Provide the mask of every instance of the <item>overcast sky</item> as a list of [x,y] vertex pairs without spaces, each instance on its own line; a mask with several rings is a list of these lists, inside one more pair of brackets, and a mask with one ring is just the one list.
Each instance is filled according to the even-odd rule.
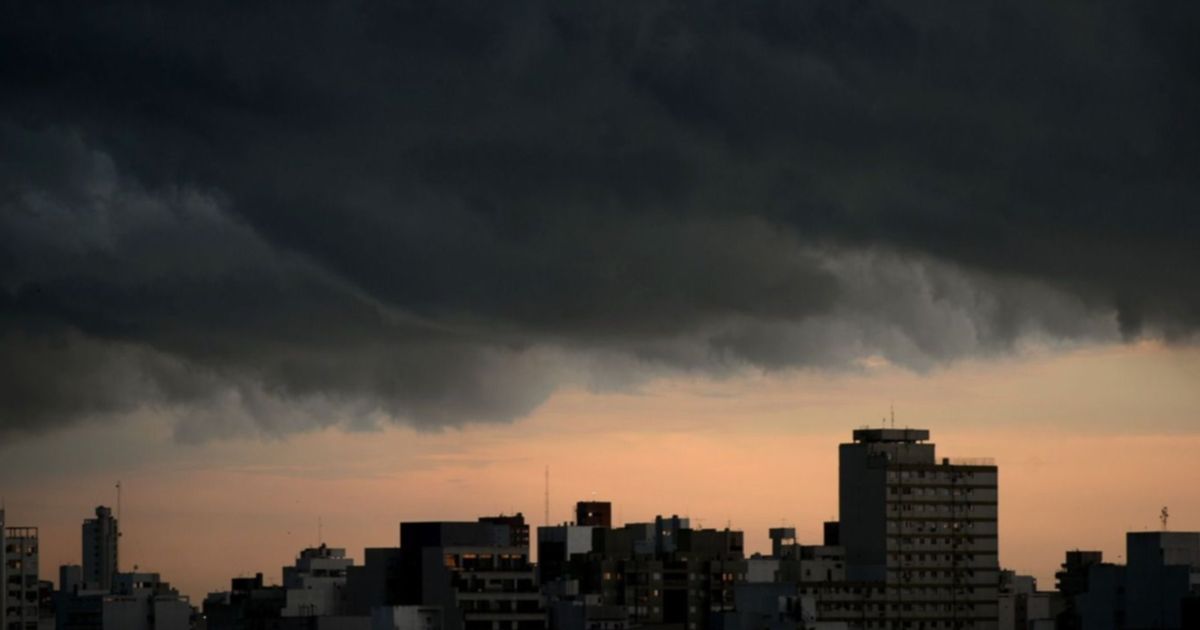
[[[1197,427],[1195,340],[1200,314],[1200,7],[1195,2],[1052,2],[942,3],[798,0],[769,2],[563,2],[103,3],[11,2],[0,13],[0,450],[0,473],[32,485],[7,495],[36,496],[38,477],[16,473],[16,461],[95,478],[145,473],[166,461],[222,472],[277,456],[320,478],[311,440],[322,435],[352,451],[361,435],[389,435],[437,450],[438,440],[522,435],[507,448],[542,453],[557,431],[576,431],[570,414],[545,414],[556,400],[586,398],[613,425],[658,435],[664,422],[687,434],[687,406],[710,385],[739,400],[763,394],[755,384],[766,378],[797,395],[758,415],[741,407],[727,425],[745,436],[784,431],[771,418],[819,391],[843,411],[803,430],[836,441],[908,390],[865,386],[878,378],[911,378],[939,432],[1054,428],[1078,436],[1090,424],[1108,434],[1191,435]],[[993,370],[1001,381],[1080,355],[1098,363],[1055,381],[1086,398],[1090,374],[1130,387],[1125,414],[1088,415],[1067,400],[1013,388],[959,425],[937,406],[967,370]],[[668,387],[677,405],[623,410],[612,402]],[[76,523],[102,495],[75,507],[26,506]],[[201,480],[181,477],[163,496],[191,497]]]

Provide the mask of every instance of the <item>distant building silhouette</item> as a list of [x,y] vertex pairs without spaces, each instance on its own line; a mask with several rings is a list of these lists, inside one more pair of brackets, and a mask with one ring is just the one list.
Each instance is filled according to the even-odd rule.
[[1104,563],[1100,552],[1068,552],[1062,570],[1057,574],[1059,591],[1064,597],[1066,607],[1059,619],[1058,628],[1097,630],[1183,629],[1200,628],[1200,532],[1157,532],[1129,532],[1126,536],[1127,565]]
[[188,600],[155,573],[139,572],[126,572],[113,575],[111,590],[77,590],[73,593],[61,593],[57,603],[56,630],[188,630],[191,626],[192,608]]
[[75,593],[84,586],[82,565],[60,565],[59,570],[59,590],[64,593]]
[[38,527],[7,526],[4,508],[0,508],[0,589],[0,630],[37,630],[40,616],[39,553]]
[[1075,550],[1066,552],[1064,561],[1059,571],[1055,573],[1057,591],[1060,595],[1064,604],[1064,609],[1059,613],[1056,624],[1057,630],[1079,630],[1083,627],[1078,605],[1077,597],[1089,591],[1089,577],[1091,566],[1103,563],[1103,553],[1099,551],[1088,551]]
[[608,528],[612,528],[612,506],[610,502],[604,501],[579,501],[576,505],[576,517],[575,524],[581,526]]
[[524,518],[522,513],[519,512],[514,515],[484,516],[477,520],[481,523],[487,523],[495,525],[504,525],[509,528],[510,540],[510,545],[516,547],[530,547],[530,529]]
[[[794,527],[770,528],[771,554],[745,557],[742,531],[692,528],[689,518],[673,515],[613,528],[609,502],[579,501],[574,523],[537,528],[539,566],[529,561],[529,529],[522,514],[479,517],[478,521],[400,523],[400,547],[366,549],[364,565],[357,566],[339,549],[322,546],[301,551],[294,566],[283,568],[283,586],[264,585],[261,577],[232,579],[230,591],[210,594],[204,605],[208,630],[628,630],[639,628],[662,630],[1126,630],[1200,627],[1200,533],[1140,532],[1127,535],[1128,566],[1105,563],[1098,551],[1070,551],[1056,576],[1057,591],[1039,591],[1034,577],[1000,570],[998,562],[998,467],[990,461],[938,458],[928,430],[883,428],[854,430],[852,442],[839,446],[839,520],[822,523],[822,544],[802,544]],[[80,593],[69,610],[80,623],[60,630],[117,627],[85,625],[98,609],[74,570],[64,566],[61,582]],[[163,619],[178,619],[178,606],[163,614]],[[175,626],[137,626],[158,630]]]
[[348,576],[354,565],[353,560],[345,556],[345,549],[321,545],[300,550],[293,564],[282,568],[283,586],[264,585],[261,573],[252,578],[233,578],[230,591],[210,593],[202,603],[208,630],[240,630],[248,628],[311,629],[334,628],[341,630],[364,630],[370,626],[366,616],[356,617],[349,613]]
[[586,562],[587,555],[592,551],[595,526],[560,525],[559,526],[539,527],[537,531],[538,551],[538,569],[541,582],[544,586],[574,572],[570,565]]
[[283,567],[282,575],[286,598],[285,606],[281,612],[281,617],[306,617],[338,615],[343,612],[348,569],[353,565],[353,560],[346,557],[344,548],[331,548],[323,543],[317,547],[302,550],[292,566]]
[[886,627],[909,627],[913,624],[955,628],[995,628],[997,623],[998,553],[998,468],[989,460],[964,461],[938,460],[927,429],[855,429],[852,442],[840,445],[839,482],[839,539],[846,552],[846,580],[883,585],[883,598],[845,616],[849,622],[855,617],[872,620]]
[[1019,575],[1009,570],[1003,570],[1000,574],[998,604],[999,630],[1054,630],[1063,607],[1063,600],[1060,593],[1053,591],[1038,591],[1036,578],[1028,575]]
[[510,630],[545,630],[546,614],[534,567],[530,564],[528,546],[513,545],[513,534],[509,525],[484,522],[415,522],[401,524],[401,540],[399,564],[399,606],[438,607],[443,611],[441,622],[443,630],[493,630],[500,627]]
[[209,593],[203,603],[203,613],[207,630],[255,630],[282,627],[282,611],[287,605],[286,590],[281,586],[269,586],[264,584],[262,573],[258,573],[253,577],[232,578],[229,591]]
[[111,590],[114,577],[118,571],[119,535],[118,522],[112,515],[111,507],[99,506],[95,510],[95,518],[86,519],[82,526],[82,554],[83,580],[89,589]]
[[799,544],[792,528],[771,529],[772,556],[751,558],[751,581],[735,588],[735,612],[719,616],[720,630],[748,630],[765,627],[777,628],[994,629],[998,628],[999,579],[997,521],[997,467],[989,460],[962,461],[938,460],[927,429],[856,429],[852,442],[839,446],[839,520],[824,523],[822,545]]
[[566,630],[615,630],[627,627],[671,627],[690,630],[710,629],[715,614],[734,610],[734,586],[745,579],[747,570],[742,531],[691,528],[688,518],[657,516],[653,522],[626,524],[618,529],[598,526],[567,525],[538,528],[539,560],[551,614],[551,627]]
[[840,523],[837,521],[828,521],[823,523],[823,544],[826,546],[837,546],[841,545],[840,530]]

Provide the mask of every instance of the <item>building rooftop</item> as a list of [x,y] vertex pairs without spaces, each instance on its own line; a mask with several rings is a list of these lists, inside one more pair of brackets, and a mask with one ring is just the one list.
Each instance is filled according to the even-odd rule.
[[905,428],[901,429],[891,428],[864,428],[853,430],[853,440],[857,443],[916,443],[928,440],[930,432],[924,429],[915,429]]

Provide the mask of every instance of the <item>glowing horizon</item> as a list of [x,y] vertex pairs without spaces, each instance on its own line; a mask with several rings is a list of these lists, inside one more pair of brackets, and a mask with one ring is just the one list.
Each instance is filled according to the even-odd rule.
[[[821,523],[837,517],[837,444],[850,440],[851,429],[880,422],[894,403],[898,426],[929,428],[940,457],[995,457],[1000,469],[1001,566],[1037,576],[1042,589],[1053,588],[1053,572],[1067,549],[1101,549],[1109,561],[1121,560],[1125,532],[1156,528],[1159,507],[1171,505],[1173,529],[1200,529],[1200,471],[1194,462],[1200,436],[1186,429],[1200,393],[1181,386],[1200,370],[1200,351],[1143,344],[1045,353],[958,366],[923,376],[885,366],[853,374],[798,373],[749,375],[728,380],[660,380],[638,392],[594,393],[578,390],[560,393],[526,420],[428,432],[400,427],[358,433],[327,429],[279,440],[231,440],[190,445],[173,440],[170,427],[148,414],[120,425],[80,427],[2,448],[4,477],[17,481],[7,495],[9,521],[41,527],[43,579],[55,579],[58,564],[78,563],[79,527],[94,505],[114,502],[113,483],[124,484],[122,567],[157,571],[196,601],[207,592],[227,589],[229,578],[261,572],[273,580],[301,548],[315,544],[317,518],[322,520],[326,541],[362,563],[362,547],[396,545],[403,520],[472,520],[481,515],[522,512],[535,532],[542,519],[544,466],[551,466],[552,521],[569,521],[575,500],[611,500],[615,523],[647,521],[659,514],[689,516],[694,525],[744,530],[748,553],[769,551],[767,528],[787,523],[807,545],[821,542]],[[54,453],[68,462],[68,469],[29,475],[22,467]],[[89,446],[115,430],[127,446],[119,452],[97,453]],[[1139,422],[1126,414],[1140,404]]]

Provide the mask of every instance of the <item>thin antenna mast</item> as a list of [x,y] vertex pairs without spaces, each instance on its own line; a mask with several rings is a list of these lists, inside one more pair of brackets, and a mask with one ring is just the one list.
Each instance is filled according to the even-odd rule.
[[894,406],[894,402],[890,404],[890,406],[891,428],[895,429],[895,419]]
[[1165,505],[1160,512],[1159,520],[1161,521],[1162,527],[1162,531],[1167,531],[1168,527],[1168,522],[1169,514],[1168,509]]
[[323,539],[323,527],[322,518],[318,515],[317,528],[317,547],[320,547]]
[[[121,534],[121,497],[122,485],[120,480],[118,480],[115,486],[117,495],[117,515],[115,529],[115,537],[119,547]],[[119,572],[119,559],[120,557],[119,552],[114,559],[114,569]]]

